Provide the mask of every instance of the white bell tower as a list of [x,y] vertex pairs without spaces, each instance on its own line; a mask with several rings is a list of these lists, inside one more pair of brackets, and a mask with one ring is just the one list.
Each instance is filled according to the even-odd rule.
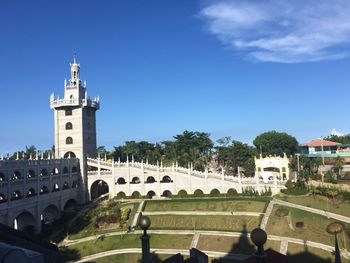
[[54,109],[54,114],[55,146],[55,154],[56,158],[79,158],[80,162],[80,166],[85,192],[87,189],[87,180],[86,157],[96,157],[96,112],[99,108],[100,105],[98,97],[92,100],[87,95],[87,91],[86,82],[82,83],[80,76],[80,64],[78,64],[75,57],[71,66],[71,77],[69,81],[65,80],[64,85],[64,98],[60,99],[58,96],[56,99],[52,93],[50,100],[51,109]]

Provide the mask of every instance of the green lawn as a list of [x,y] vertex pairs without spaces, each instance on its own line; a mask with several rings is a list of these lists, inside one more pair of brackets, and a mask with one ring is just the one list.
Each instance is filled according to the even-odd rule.
[[[243,234],[239,237],[221,236],[205,235],[201,235],[198,242],[197,247],[198,249],[206,251],[216,251],[228,253],[234,253],[250,255],[257,249],[251,241],[249,234]],[[271,248],[277,251],[281,250],[280,249],[280,241],[267,241],[264,247],[266,249]]]
[[328,211],[334,213],[350,217],[350,201],[332,200],[330,200],[326,197],[317,195],[315,196],[309,195],[311,196],[296,196],[280,194],[275,196],[276,198],[293,203],[298,204],[305,206],[314,208]]
[[[106,237],[102,240],[98,239],[92,241],[88,241],[72,245],[68,247],[70,251],[74,251],[78,252],[81,257],[94,254],[105,251],[117,249],[130,248],[140,248],[141,244],[140,235],[136,234],[125,234],[127,235],[122,235]],[[190,245],[193,235],[169,235],[151,234],[150,244],[152,248],[170,248],[187,249]]]
[[263,199],[260,201],[253,200],[235,199],[202,199],[198,200],[194,199],[184,199],[180,200],[174,199],[176,200],[164,200],[146,201],[144,211],[150,211],[148,212],[157,211],[220,211],[247,212],[245,211],[254,212],[264,212],[266,206],[267,201]]
[[202,215],[198,216],[188,216],[166,215],[157,215],[148,217],[151,219],[151,225],[150,229],[178,229],[201,230],[211,230],[234,231],[240,232],[243,231],[250,231],[255,228],[259,226],[261,218],[260,217],[246,216],[206,216]]
[[[328,263],[334,262],[334,255],[330,252],[320,249],[312,247],[306,247],[302,245],[290,243],[288,245],[288,250],[287,254],[288,254],[292,262],[291,263],[307,262],[320,263]],[[350,261],[343,258],[342,259],[342,263],[349,263]]]
[[[334,237],[326,232],[327,225],[331,223],[337,221],[332,219],[327,219],[326,217],[301,210],[287,207],[284,207],[290,211],[289,216],[282,217],[278,217],[275,213],[278,207],[282,207],[277,205],[276,205],[273,210],[267,224],[267,233],[271,235],[276,235],[292,237],[321,243],[334,246]],[[347,230],[338,235],[339,246],[342,248],[346,247],[350,250],[350,241],[349,236],[345,233],[350,230],[350,225],[344,224]],[[296,222],[303,222],[305,226],[301,229],[296,227]]]
[[[123,263],[140,263],[141,261],[141,254],[122,254],[118,255],[115,255],[102,258],[94,260],[94,262],[99,263],[116,263],[114,262]],[[159,263],[163,260],[167,259],[168,258],[172,256],[170,255],[156,254],[152,253],[154,254],[151,254],[153,263]],[[183,257],[186,258],[187,258],[187,256]]]

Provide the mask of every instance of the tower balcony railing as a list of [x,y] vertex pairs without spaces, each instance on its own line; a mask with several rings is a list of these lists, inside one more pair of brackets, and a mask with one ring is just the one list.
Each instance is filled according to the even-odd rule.
[[99,101],[95,100],[85,99],[80,100],[78,99],[55,99],[57,100],[52,100],[50,103],[50,107],[52,108],[56,108],[64,106],[81,106],[79,105],[91,107],[98,109],[99,109]]

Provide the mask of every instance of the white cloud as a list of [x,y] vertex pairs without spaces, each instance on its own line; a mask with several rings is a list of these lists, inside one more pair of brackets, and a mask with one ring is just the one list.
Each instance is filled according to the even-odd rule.
[[310,0],[306,1],[300,0],[235,0],[233,1],[218,1],[205,7],[201,11],[201,15],[207,22],[208,30],[217,37],[226,45],[236,51],[243,52],[247,57],[260,61],[290,63],[336,59],[348,57],[350,47],[350,0]]

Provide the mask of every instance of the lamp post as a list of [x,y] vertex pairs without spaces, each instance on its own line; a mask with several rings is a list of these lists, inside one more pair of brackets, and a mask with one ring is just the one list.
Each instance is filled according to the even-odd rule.
[[297,181],[298,176],[299,178],[300,170],[300,162],[299,157],[300,159],[300,153],[298,153],[296,154],[297,158],[297,178],[296,176],[295,181]]
[[264,244],[266,243],[267,239],[267,235],[265,231],[263,229],[259,228],[254,228],[256,229],[252,230],[250,237],[252,241],[257,247],[257,252],[253,254],[255,256],[256,260],[257,263],[261,263],[265,262],[265,259],[267,255],[264,250]]
[[149,235],[147,233],[147,229],[150,227],[151,223],[150,219],[146,216],[142,216],[140,220],[140,226],[143,231],[143,235],[140,238],[142,242],[142,263],[151,263],[150,243],[149,239],[150,239]]

